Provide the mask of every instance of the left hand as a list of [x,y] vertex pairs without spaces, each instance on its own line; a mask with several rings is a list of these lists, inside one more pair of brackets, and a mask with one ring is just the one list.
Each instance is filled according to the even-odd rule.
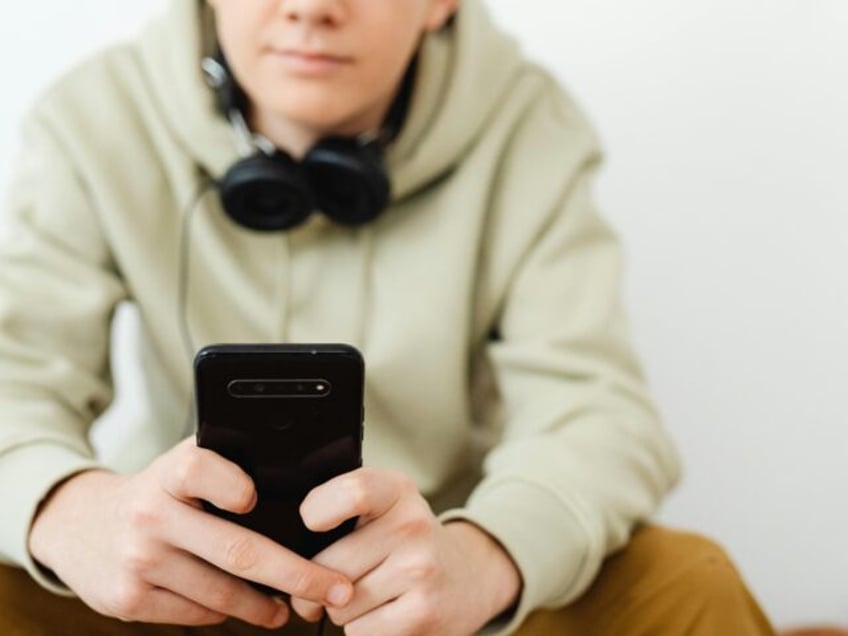
[[[468,636],[515,603],[521,588],[521,577],[513,561],[496,541],[479,527],[463,521],[441,524],[411,479],[399,473],[363,468],[338,477],[314,489],[302,503],[301,513],[305,523],[312,531],[328,531],[349,518],[359,517],[356,530],[327,548],[314,559],[318,564],[344,574],[354,583],[354,596],[344,608],[326,608],[333,623],[344,627],[346,636]],[[325,608],[309,601],[292,598],[292,608],[306,620],[317,621]]]

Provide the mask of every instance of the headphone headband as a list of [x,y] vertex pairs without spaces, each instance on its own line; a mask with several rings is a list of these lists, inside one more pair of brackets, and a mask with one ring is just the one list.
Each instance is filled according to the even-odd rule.
[[289,230],[303,222],[317,209],[339,225],[360,226],[375,220],[389,204],[391,186],[388,173],[383,158],[383,148],[399,131],[407,112],[416,64],[414,59],[404,78],[401,88],[379,132],[352,137],[330,137],[317,142],[299,162],[260,135],[253,135],[244,116],[250,104],[247,96],[232,74],[221,50],[215,56],[204,58],[201,65],[207,85],[215,91],[219,109],[229,121],[234,133],[242,159],[232,166],[218,183],[222,206],[229,217],[241,226],[258,231]]

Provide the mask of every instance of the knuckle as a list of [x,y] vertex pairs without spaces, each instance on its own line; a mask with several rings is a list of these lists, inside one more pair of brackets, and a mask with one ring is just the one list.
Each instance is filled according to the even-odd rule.
[[309,569],[302,569],[293,574],[289,591],[291,595],[306,599],[318,599],[322,597],[319,588],[320,582],[317,576]]
[[224,550],[224,560],[225,568],[231,572],[237,574],[241,574],[249,572],[255,567],[258,561],[258,554],[257,547],[251,537],[245,536],[239,536],[229,541]]
[[418,494],[418,489],[417,485],[413,479],[404,473],[395,472],[394,477],[399,489],[405,494],[409,494],[413,493]]
[[210,617],[208,625],[221,625],[227,622],[230,618],[230,616],[226,614],[221,614],[213,612]]
[[[324,608],[320,605],[311,601],[307,601],[303,599],[292,597],[290,604],[292,609],[301,617],[309,622],[318,621],[321,617]],[[328,609],[328,615],[332,621],[332,614]]]
[[202,626],[208,626],[221,625],[229,619],[228,615],[223,613],[206,610],[198,610],[195,618],[191,620],[191,625]]
[[213,613],[210,614],[208,622],[205,623],[208,625],[221,625],[227,622],[231,618],[226,614]]
[[173,479],[174,487],[180,492],[188,492],[202,473],[202,456],[194,449],[189,448],[175,465],[173,471]]
[[226,614],[231,614],[233,610],[237,607],[239,598],[239,592],[231,586],[218,585],[211,588],[208,593],[207,603],[203,603],[211,609]]
[[344,627],[346,622],[346,617],[341,611],[329,608],[326,610],[328,618],[331,623],[337,627]]
[[347,483],[347,491],[346,496],[354,510],[360,510],[366,507],[368,490],[367,481],[364,475],[357,474],[351,476]]
[[431,629],[436,623],[436,609],[435,605],[427,596],[420,594],[410,596],[407,600],[407,605],[405,609],[405,616],[407,616],[414,633],[430,633]]
[[399,522],[396,531],[400,536],[410,539],[428,535],[431,530],[431,519],[422,515],[415,514],[408,517]]
[[124,570],[134,576],[138,576],[142,577],[156,568],[159,564],[159,558],[151,551],[140,546],[134,545],[126,549],[123,555],[122,562]]
[[439,564],[436,558],[432,555],[428,553],[421,553],[409,559],[405,566],[405,573],[408,578],[413,581],[419,582],[428,580],[436,575],[439,569]]
[[145,604],[145,589],[135,581],[124,581],[115,587],[111,601],[109,604],[110,613],[121,620],[126,621],[131,621],[142,618],[141,612]]
[[247,511],[253,502],[254,496],[254,491],[253,484],[246,478],[241,480],[234,486],[233,503],[236,511]]
[[134,527],[138,529],[149,529],[157,526],[161,518],[161,511],[146,497],[140,497],[130,503],[127,507],[127,512],[129,523]]

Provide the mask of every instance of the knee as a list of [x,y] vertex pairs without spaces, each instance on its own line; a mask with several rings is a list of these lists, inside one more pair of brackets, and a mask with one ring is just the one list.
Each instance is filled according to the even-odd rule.
[[767,620],[755,603],[725,550],[716,542],[699,535],[648,525],[637,530],[626,547],[607,561],[595,582],[585,594],[571,605],[555,612],[539,612],[528,620],[526,634],[532,634],[709,634],[773,634]]
[[748,593],[741,576],[723,547],[713,540],[700,535],[662,528],[653,530],[657,533],[652,539],[650,560],[658,571],[656,582],[659,588],[688,604],[702,607],[724,607],[738,604]]
[[[84,620],[86,613],[92,613],[77,599],[57,596],[43,588],[31,578],[27,572],[17,567],[0,564],[0,630],[2,636],[19,636],[37,634],[67,633],[67,624],[76,623],[75,633],[95,633]],[[111,633],[103,630],[96,633]]]
[[[0,564],[0,598],[2,598],[2,611],[0,611],[0,634],[15,634],[38,633],[38,628],[32,617],[36,615],[37,608],[28,593],[34,584],[27,573],[15,567]],[[28,632],[31,628],[32,632]]]

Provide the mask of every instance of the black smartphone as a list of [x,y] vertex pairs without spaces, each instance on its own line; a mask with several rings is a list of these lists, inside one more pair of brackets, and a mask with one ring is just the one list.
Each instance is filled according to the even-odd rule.
[[310,490],[336,476],[356,469],[362,465],[364,363],[361,354],[352,346],[340,344],[297,344],[241,345],[223,344],[204,347],[196,356],[194,365],[197,414],[198,418],[197,441],[199,446],[216,452],[242,467],[253,479],[259,495],[254,511],[242,515],[236,515],[207,504],[208,511],[261,533],[305,557],[310,558],[354,528],[356,519],[350,520],[328,533],[315,533],[306,528],[299,513],[299,506]]

